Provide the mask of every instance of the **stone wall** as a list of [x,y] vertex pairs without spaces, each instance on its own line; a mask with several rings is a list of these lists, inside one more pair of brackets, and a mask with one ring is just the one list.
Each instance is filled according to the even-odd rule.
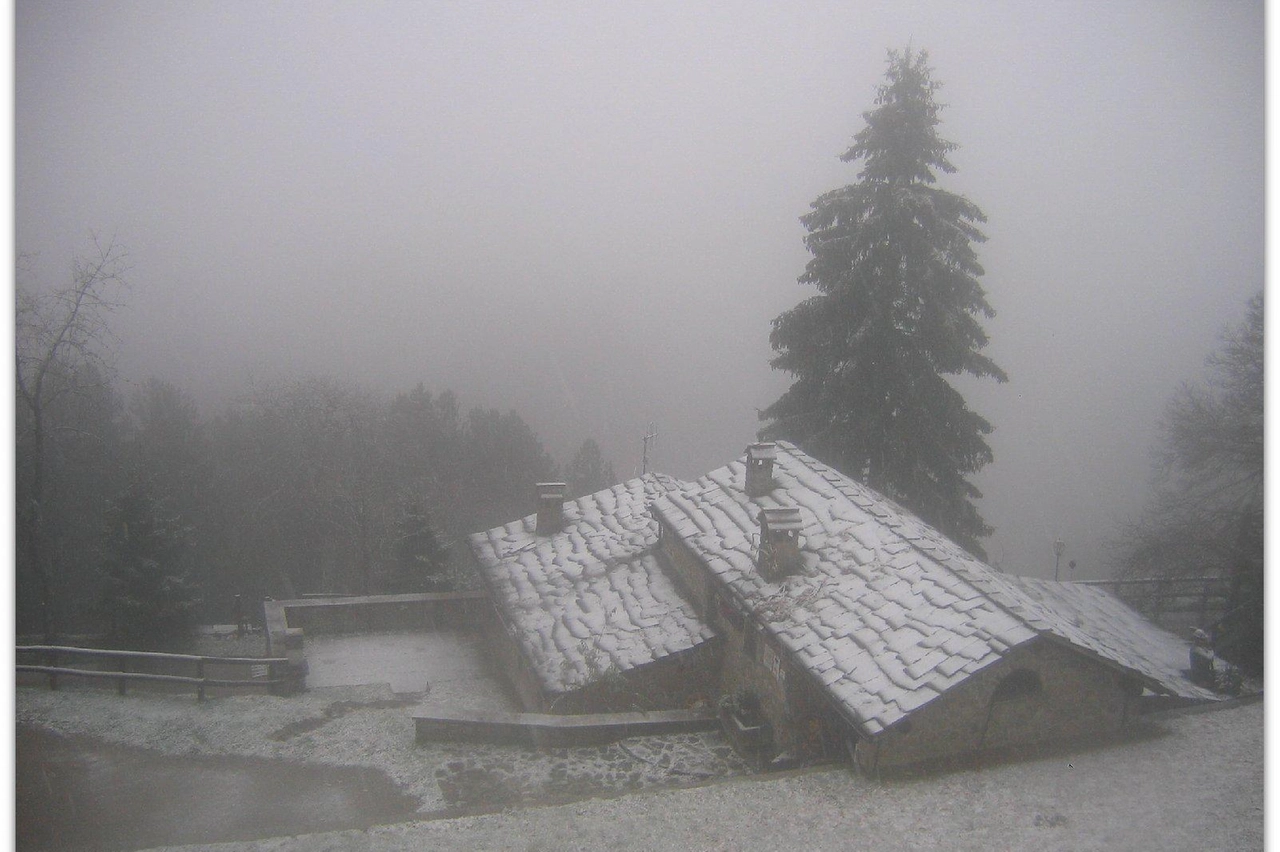
[[868,741],[857,743],[856,762],[865,771],[896,768],[984,752],[1013,751],[1019,747],[1112,734],[1121,730],[1133,713],[1141,690],[1128,676],[1075,650],[1041,637],[1009,652],[1003,659],[983,670],[913,714],[909,720]]
[[603,744],[637,736],[696,732],[716,729],[719,723],[713,715],[685,710],[670,711],[566,715],[526,713],[522,714],[436,711],[429,715],[414,715],[415,739],[418,744],[434,741],[515,744],[542,747],[565,747]]
[[[744,618],[740,628],[730,619],[718,616],[715,628],[724,635],[725,647],[720,687],[723,694],[732,694],[739,690],[750,690],[760,698],[761,710],[773,728],[774,750],[807,759],[830,759],[843,756],[843,740],[856,737],[823,690],[813,683],[808,672],[796,666],[764,630]],[[748,631],[755,631],[755,640],[748,640]]]
[[485,600],[479,623],[486,647],[496,671],[500,673],[516,696],[522,708],[529,712],[541,712],[547,709],[548,703],[539,680],[523,655],[512,631],[490,600]]
[[462,628],[475,626],[485,595],[481,591],[300,599],[283,601],[268,601],[265,606],[283,611],[289,628],[301,629],[310,634],[368,633],[373,632],[431,630],[442,628]]
[[695,607],[700,616],[707,618],[711,601],[720,585],[674,533],[660,525],[661,535],[659,547],[661,556],[665,561],[665,566],[669,568],[668,575],[673,578],[683,594]]
[[[732,596],[693,555],[677,536],[667,531],[662,538],[662,554],[681,588],[720,637],[720,672],[709,675],[707,687],[713,698],[749,689],[760,698],[762,711],[773,729],[775,750],[808,758],[833,757],[843,751],[842,742],[852,734],[825,693],[812,683],[808,673],[797,668],[764,630],[754,623],[733,600]],[[753,647],[747,640],[748,631],[755,633]]]
[[718,694],[717,687],[721,662],[720,642],[714,639],[686,650],[665,656],[658,660],[621,673],[621,682],[607,678],[568,693],[557,696],[548,703],[548,709],[558,713],[592,713],[628,711],[659,711],[691,708],[700,703],[712,706]]

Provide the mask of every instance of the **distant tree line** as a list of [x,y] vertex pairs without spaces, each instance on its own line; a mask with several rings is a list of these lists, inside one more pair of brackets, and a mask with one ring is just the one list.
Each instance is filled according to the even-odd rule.
[[52,292],[32,288],[19,268],[16,319],[16,612],[18,633],[105,631],[138,644],[186,629],[194,620],[229,621],[238,594],[249,608],[266,595],[287,599],[307,592],[392,593],[450,589],[457,581],[455,543],[466,534],[532,513],[535,482],[563,478],[578,495],[613,485],[613,472],[594,440],[587,440],[567,467],[561,471],[519,413],[479,407],[464,411],[453,391],[432,394],[421,385],[389,397],[324,376],[255,384],[217,416],[202,416],[192,398],[178,386],[153,378],[125,391],[108,366],[110,318],[128,267],[117,245],[96,246],[90,262],[78,262],[70,287]]

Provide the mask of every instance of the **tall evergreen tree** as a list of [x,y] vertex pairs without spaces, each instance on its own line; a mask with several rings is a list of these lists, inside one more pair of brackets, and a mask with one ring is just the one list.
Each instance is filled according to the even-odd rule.
[[593,438],[586,438],[566,468],[564,474],[571,498],[583,496],[609,487],[617,482],[612,464],[604,459],[598,443]]
[[448,591],[452,586],[448,571],[448,548],[441,543],[433,526],[429,511],[421,501],[411,499],[406,503],[397,526],[394,571],[384,584],[385,591],[395,594]]
[[966,198],[936,187],[936,172],[955,172],[946,155],[957,147],[939,137],[937,91],[925,53],[890,51],[885,84],[880,85],[874,110],[863,114],[866,124],[840,159],[864,161],[857,183],[820,195],[802,221],[807,230],[806,245],[813,256],[799,282],[816,286],[819,293],[774,319],[771,342],[777,354],[770,363],[796,377],[791,387],[762,413],[761,437],[791,439],[816,456],[911,509],[977,556],[985,556],[978,539],[991,533],[972,501],[982,495],[967,478],[993,459],[985,438],[993,427],[970,408],[945,376],[964,374],[1007,381],[1005,373],[980,351],[989,342],[978,318],[995,316],[977,279],[983,272],[972,245],[986,239],[976,224],[986,222],[983,212]]

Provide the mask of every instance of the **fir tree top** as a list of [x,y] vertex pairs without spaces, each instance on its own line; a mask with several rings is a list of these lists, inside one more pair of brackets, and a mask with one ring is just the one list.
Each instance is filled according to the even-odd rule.
[[927,53],[922,50],[913,56],[909,48],[903,52],[890,51],[886,82],[880,85],[876,99],[877,109],[862,114],[867,124],[854,138],[854,143],[840,158],[847,163],[864,157],[866,162],[858,177],[863,181],[894,184],[911,183],[933,184],[936,180],[935,168],[949,174],[956,171],[946,156],[956,145],[940,138],[936,132],[941,106],[935,101],[934,94],[942,85],[932,79]]

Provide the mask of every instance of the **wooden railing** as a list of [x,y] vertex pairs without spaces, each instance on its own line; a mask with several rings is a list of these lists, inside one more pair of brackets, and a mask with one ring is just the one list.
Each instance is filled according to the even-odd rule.
[[[15,647],[18,655],[38,655],[42,662],[38,664],[16,664],[16,671],[48,675],[50,689],[57,690],[59,677],[78,677],[115,680],[119,694],[125,695],[130,681],[166,683],[193,686],[196,690],[198,701],[204,701],[209,687],[265,687],[271,690],[294,682],[298,677],[292,673],[287,658],[219,657],[167,653],[45,645],[20,645]],[[208,677],[205,669],[209,667],[250,666],[249,679],[233,679]],[[171,674],[137,670],[139,662],[154,665],[176,664],[180,667],[190,664],[194,675]],[[61,665],[67,659],[77,657],[101,660],[113,668],[80,668]]]
[[1127,604],[1161,626],[1170,626],[1179,621],[1190,622],[1195,626],[1207,626],[1225,613],[1230,593],[1230,579],[1221,577],[1171,577],[1089,581],[1080,581],[1081,585],[1095,585],[1110,591]]

